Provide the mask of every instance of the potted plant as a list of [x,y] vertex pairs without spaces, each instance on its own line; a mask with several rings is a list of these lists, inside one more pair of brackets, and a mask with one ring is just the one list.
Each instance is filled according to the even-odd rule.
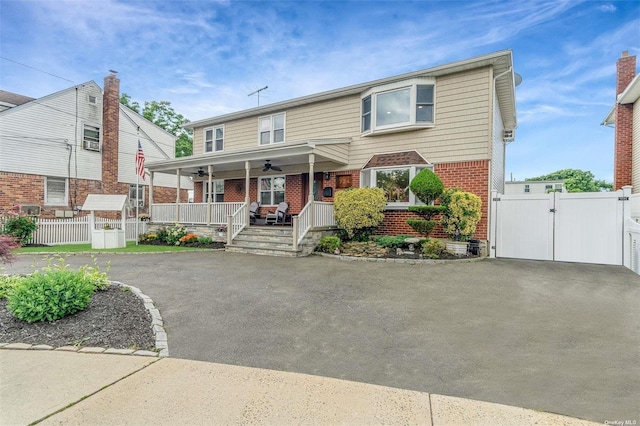
[[467,253],[468,241],[472,236],[481,217],[481,207],[482,203],[480,197],[474,194],[454,188],[445,190],[441,198],[442,204],[445,208],[441,220],[441,224],[451,240],[446,243],[447,250],[455,254],[460,255]]
[[143,222],[147,222],[150,221],[150,217],[149,215],[145,213],[142,213],[138,215],[138,219]]
[[226,236],[227,228],[227,226],[225,225],[219,225],[216,230],[217,230],[218,236],[222,237]]

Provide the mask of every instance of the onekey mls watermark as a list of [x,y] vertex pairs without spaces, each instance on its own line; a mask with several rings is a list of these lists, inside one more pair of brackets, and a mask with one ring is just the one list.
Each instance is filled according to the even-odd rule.
[[638,421],[634,420],[605,420],[604,423],[605,425],[624,426],[636,426]]

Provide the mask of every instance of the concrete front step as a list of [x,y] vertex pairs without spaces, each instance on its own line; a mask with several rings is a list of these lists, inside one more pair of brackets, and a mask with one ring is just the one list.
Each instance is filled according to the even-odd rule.
[[244,253],[260,255],[274,256],[285,257],[296,257],[304,255],[301,250],[295,251],[291,248],[284,248],[264,246],[260,246],[241,244],[233,244],[229,245],[227,244],[225,250],[229,252]]

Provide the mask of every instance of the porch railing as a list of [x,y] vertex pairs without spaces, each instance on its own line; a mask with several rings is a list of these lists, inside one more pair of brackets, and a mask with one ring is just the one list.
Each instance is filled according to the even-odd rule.
[[[314,201],[309,201],[297,216],[293,219],[293,247],[295,251],[311,228],[323,228],[335,226],[334,212],[333,203]],[[313,209],[313,227],[311,223],[311,209]]]
[[232,244],[233,239],[245,228],[246,224],[246,203],[239,203],[240,205],[238,209],[232,213],[227,216],[227,244]]
[[207,222],[207,213],[208,203],[181,203],[176,206],[176,203],[154,204],[151,207],[151,220],[155,223],[172,223],[177,222],[195,224],[215,224],[217,225],[226,224],[228,215],[235,213],[245,203],[239,202],[226,202],[224,203],[214,203],[210,204],[211,210],[210,222]]

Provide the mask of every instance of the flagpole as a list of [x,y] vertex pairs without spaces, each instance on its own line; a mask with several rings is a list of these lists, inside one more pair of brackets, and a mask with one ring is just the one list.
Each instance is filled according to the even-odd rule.
[[[139,199],[138,201],[139,193],[139,180],[138,165],[136,160],[136,217],[135,224],[136,246],[139,245]],[[138,155],[138,151],[140,142],[139,135],[139,125],[137,131],[137,137],[138,147],[136,147],[136,156]]]

